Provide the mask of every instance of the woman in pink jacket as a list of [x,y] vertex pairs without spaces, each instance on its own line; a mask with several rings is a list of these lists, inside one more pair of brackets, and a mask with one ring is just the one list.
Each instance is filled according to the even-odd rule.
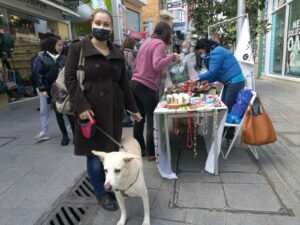
[[165,22],[160,22],[155,27],[153,36],[142,44],[136,58],[136,66],[132,78],[132,88],[136,103],[143,118],[146,118],[147,122],[147,127],[146,146],[144,141],[143,132],[145,121],[135,122],[133,132],[134,132],[134,136],[138,141],[141,147],[142,151],[146,151],[149,161],[155,160],[155,154],[153,132],[153,113],[155,108],[159,101],[159,92],[158,92],[161,73],[163,69],[164,69],[174,61],[179,62],[180,58],[178,54],[174,53],[169,55],[166,54],[166,44],[171,43],[172,28]]

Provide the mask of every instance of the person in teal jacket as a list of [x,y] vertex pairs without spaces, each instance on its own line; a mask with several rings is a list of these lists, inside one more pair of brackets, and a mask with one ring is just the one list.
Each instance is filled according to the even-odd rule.
[[[236,101],[237,96],[239,91],[244,88],[245,84],[245,78],[243,74],[240,66],[238,62],[232,53],[217,43],[207,38],[203,38],[196,42],[195,50],[199,55],[200,53],[202,58],[207,69],[207,72],[198,75],[198,80],[201,82],[207,82],[211,83],[217,81],[223,83],[224,87],[222,96],[222,100],[224,104],[228,107],[228,112],[230,113],[232,108]],[[232,139],[234,134],[234,130],[230,131],[232,132],[227,131],[227,138]]]

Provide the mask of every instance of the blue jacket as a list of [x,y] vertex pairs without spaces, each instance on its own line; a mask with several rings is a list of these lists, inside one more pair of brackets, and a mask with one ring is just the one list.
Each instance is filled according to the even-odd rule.
[[217,46],[211,50],[207,55],[204,61],[208,71],[202,74],[198,74],[198,79],[201,81],[206,80],[210,83],[214,82],[215,81],[219,81],[223,83],[227,82],[235,76],[238,75],[242,74],[242,71],[238,63],[238,62],[232,53],[223,47],[219,46]]

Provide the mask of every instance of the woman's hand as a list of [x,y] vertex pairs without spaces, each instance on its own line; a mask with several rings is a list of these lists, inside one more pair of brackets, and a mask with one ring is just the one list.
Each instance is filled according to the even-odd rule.
[[43,91],[42,93],[41,91],[41,95],[44,97],[48,98],[49,96],[47,91]]
[[175,53],[174,52],[175,57],[176,55],[175,62],[178,63],[181,61],[180,56],[179,54]]
[[134,119],[138,122],[140,122],[143,118],[139,112],[135,113],[134,114]]
[[85,111],[80,114],[79,113],[79,117],[81,120],[90,119],[92,117],[94,117],[94,114],[92,110],[87,110]]

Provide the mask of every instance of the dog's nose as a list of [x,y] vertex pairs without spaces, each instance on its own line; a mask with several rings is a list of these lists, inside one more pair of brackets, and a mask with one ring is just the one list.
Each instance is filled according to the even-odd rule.
[[105,190],[107,191],[111,191],[112,187],[109,183],[106,183],[104,186]]

